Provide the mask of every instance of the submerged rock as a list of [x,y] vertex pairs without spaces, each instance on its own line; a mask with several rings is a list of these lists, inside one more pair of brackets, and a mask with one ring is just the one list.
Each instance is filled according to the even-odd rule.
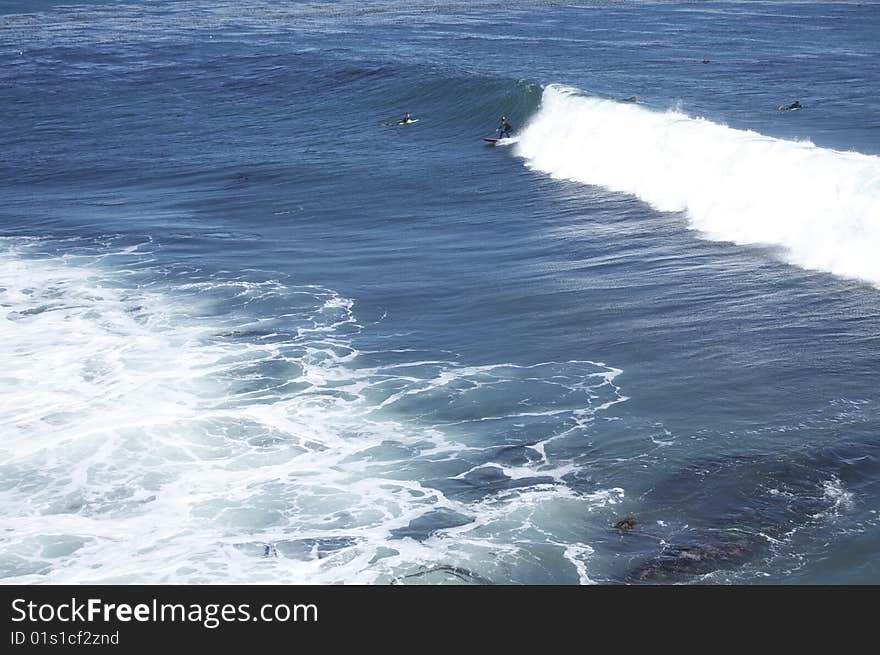
[[[771,544],[785,539],[792,531],[846,510],[851,504],[849,486],[875,480],[880,471],[880,444],[869,442],[836,444],[820,451],[793,456],[744,455],[699,460],[656,486],[644,496],[648,504],[642,513],[644,517],[653,505],[658,520],[674,512],[678,519],[659,521],[648,530],[630,531],[637,523],[629,517],[613,526],[628,535],[622,547],[634,553],[657,549],[623,575],[624,582],[680,581],[718,571],[734,570],[767,553]],[[653,538],[633,541],[637,535]],[[666,525],[674,523],[679,526],[671,531]],[[644,544],[657,544],[646,550]]]
[[439,508],[414,519],[405,527],[391,530],[391,535],[395,538],[403,538],[408,537],[420,541],[424,541],[440,530],[461,526],[473,522],[474,519],[449,509]]
[[689,576],[704,575],[719,570],[727,570],[735,568],[745,563],[767,547],[768,542],[752,536],[739,538],[728,536],[714,537],[710,535],[703,535],[704,540],[686,544],[680,544],[664,547],[658,555],[630,571],[625,578],[630,582],[653,581],[659,582],[673,581]]
[[461,567],[446,565],[439,565],[427,568],[418,572],[395,578],[391,584],[406,584],[406,580],[411,580],[421,584],[429,584],[433,581],[436,583],[452,582],[485,585],[490,585],[494,584],[492,581],[469,570]]

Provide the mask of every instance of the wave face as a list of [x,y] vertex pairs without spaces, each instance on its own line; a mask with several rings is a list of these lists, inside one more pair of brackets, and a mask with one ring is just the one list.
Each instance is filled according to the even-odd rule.
[[552,84],[545,89],[540,110],[522,133],[516,149],[528,167],[561,178],[632,194],[661,211],[686,212],[691,225],[713,240],[783,247],[785,260],[804,268],[823,271],[880,285],[880,157],[820,148],[809,142],[788,141],[734,129],[675,111],[660,112],[606,99],[586,96],[572,88]]

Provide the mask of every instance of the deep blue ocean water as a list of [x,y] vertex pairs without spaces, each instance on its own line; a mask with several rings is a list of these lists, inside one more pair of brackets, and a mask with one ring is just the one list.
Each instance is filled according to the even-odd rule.
[[[119,3],[0,0],[0,579],[6,582],[307,583],[880,583],[880,531],[880,4],[761,2],[605,3],[156,1]],[[486,146],[503,113],[514,125],[513,140]],[[420,122],[389,127],[409,110]],[[796,99],[804,109],[778,112]],[[631,516],[633,529],[612,527]]]

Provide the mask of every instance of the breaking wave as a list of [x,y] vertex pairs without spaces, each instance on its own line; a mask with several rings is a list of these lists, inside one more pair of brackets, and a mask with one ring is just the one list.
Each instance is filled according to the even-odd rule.
[[588,96],[570,87],[551,85],[544,90],[540,109],[520,135],[516,150],[530,168],[561,178],[631,194],[661,211],[685,212],[692,227],[714,240],[782,247],[786,261],[807,269],[819,270],[880,285],[880,157],[820,148],[811,143],[783,140],[732,128],[676,111],[654,111],[636,105]]

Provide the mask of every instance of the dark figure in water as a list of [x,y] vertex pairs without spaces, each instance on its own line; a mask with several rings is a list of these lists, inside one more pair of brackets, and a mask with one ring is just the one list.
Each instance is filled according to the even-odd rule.
[[799,109],[803,107],[798,100],[788,105],[780,105],[777,109],[781,111]]
[[635,528],[638,524],[635,518],[629,517],[615,523],[613,527],[619,530],[631,530]]
[[637,101],[637,96],[633,95],[635,96],[628,97],[630,98],[623,99],[623,102],[627,102],[636,103]]
[[402,124],[406,124],[412,121],[411,114],[408,112],[406,112],[404,118],[398,123]]
[[511,136],[512,128],[511,124],[507,120],[505,116],[502,116],[500,120],[500,125],[498,129],[499,134],[499,138],[506,138]]

